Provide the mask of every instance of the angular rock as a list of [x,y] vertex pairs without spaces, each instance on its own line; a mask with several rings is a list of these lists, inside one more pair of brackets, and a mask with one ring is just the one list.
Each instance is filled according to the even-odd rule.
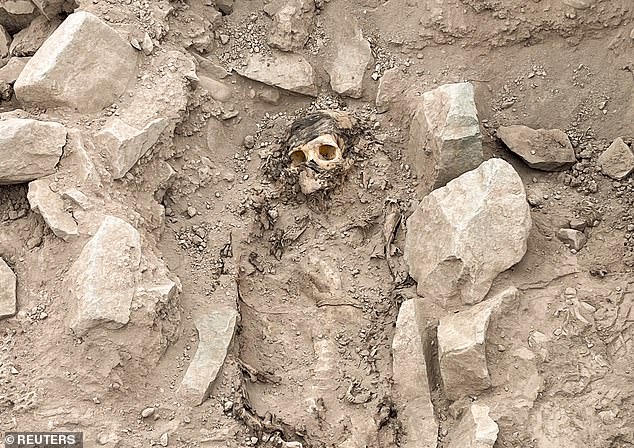
[[10,47],[10,51],[11,55],[21,57],[34,55],[36,52],[44,43],[61,23],[61,20],[55,17],[50,20],[43,16],[37,16],[28,27],[22,30],[14,36],[13,41]]
[[179,395],[191,406],[197,406],[203,403],[209,395],[214,382],[224,363],[228,349],[233,337],[238,317],[238,313],[234,308],[220,307],[194,318],[199,337],[198,347],[196,353],[189,366],[178,391]]
[[68,279],[71,296],[76,303],[76,307],[70,325],[76,336],[83,336],[95,327],[104,327],[110,329],[121,328],[130,321],[130,309],[140,276],[141,244],[140,236],[137,230],[125,221],[112,216],[106,216],[93,238],[84,246],[78,258],[69,271]]
[[402,85],[400,82],[401,75],[402,75],[399,68],[393,68],[386,71],[380,79],[375,102],[378,113],[385,113],[389,108],[390,104],[403,94]]
[[66,211],[64,201],[59,194],[51,190],[51,179],[47,178],[43,178],[30,182],[29,184],[27,197],[32,210],[41,215],[48,226],[56,236],[68,242],[76,238],[79,234],[77,223],[70,212]]
[[97,142],[104,147],[109,155],[113,170],[113,179],[121,179],[137,162],[158,140],[161,134],[168,126],[171,122],[166,118],[156,118],[140,129],[131,126],[116,117],[107,127],[96,135]]
[[306,43],[310,35],[312,29],[315,13],[315,5],[314,0],[290,0],[282,5],[280,9],[275,13],[268,38],[268,42],[271,47],[279,49],[283,51],[297,51],[302,49]]
[[524,160],[526,164],[532,168],[547,171],[560,171],[568,169],[577,162],[573,148],[566,133],[558,129],[540,129],[536,130],[520,125],[502,126],[497,130],[497,135],[511,151]]
[[16,290],[16,277],[11,269],[1,257],[0,260],[0,319],[1,319],[15,315],[17,311]]
[[27,64],[14,86],[17,99],[24,104],[41,107],[65,107],[88,113],[98,111],[111,104],[124,92],[129,82],[135,75],[137,55],[134,49],[115,31],[97,17],[81,10],[69,16],[46,41]]
[[472,404],[463,417],[451,436],[450,442],[447,448],[493,448],[496,441],[499,430],[497,423],[490,418],[489,413],[489,407]]
[[434,413],[427,373],[427,364],[430,360],[431,354],[431,338],[427,335],[428,325],[424,320],[420,308],[425,306],[423,299],[411,299],[402,303],[398,316],[392,345],[393,357],[393,371],[394,389],[397,395],[397,402],[400,408],[399,416],[404,425],[406,434],[401,446],[415,448],[435,448],[437,444],[438,426]]
[[623,179],[634,171],[634,151],[619,137],[599,156],[597,161],[599,166],[604,174],[614,179],[619,180]]
[[232,96],[232,92],[230,88],[225,84],[221,82],[203,75],[199,76],[199,86],[208,91],[212,98],[217,101],[223,102],[227,102]]
[[259,54],[254,54],[249,57],[246,67],[238,71],[240,75],[259,82],[286,90],[310,96],[316,96],[317,92],[314,70],[308,61],[302,56],[297,54],[283,53],[275,53],[270,57]]
[[348,32],[336,40],[336,55],[334,60],[327,70],[330,76],[330,83],[333,90],[342,95],[354,98],[360,98],[363,93],[363,82],[365,73],[372,59],[372,54],[369,42],[364,38],[360,29],[356,28],[344,27]]
[[224,15],[228,15],[232,14],[235,0],[216,0],[216,6],[220,12]]
[[583,232],[578,230],[565,228],[561,228],[557,233],[557,238],[572,249],[578,251],[584,247],[587,242],[587,238]]
[[414,113],[410,126],[409,148],[414,159],[416,172],[423,178],[430,179],[434,188],[440,187],[462,174],[479,166],[484,160],[479,123],[475,102],[473,86],[469,83],[446,84],[424,94],[414,108]]
[[0,100],[10,100],[14,94],[13,85],[26,65],[30,58],[26,57],[22,58],[11,57],[8,61],[6,65],[0,69]]
[[530,209],[521,179],[510,164],[500,159],[490,159],[475,170],[466,173],[426,196],[408,220],[404,257],[409,267],[410,274],[418,283],[418,295],[437,301],[444,307],[480,302],[487,294],[495,277],[521,260],[527,250],[527,241],[531,226]]
[[9,33],[13,34],[28,26],[31,21],[39,14],[34,4],[29,0],[0,0],[0,23]]
[[5,58],[9,55],[11,42],[12,42],[12,38],[4,27],[0,24],[0,60]]
[[492,298],[480,303],[465,311],[441,319],[438,328],[438,353],[445,394],[451,400],[457,400],[469,395],[475,395],[487,389],[491,386],[486,357],[486,334],[492,315],[513,307],[517,307],[519,294],[518,290],[514,287],[506,290]]
[[29,119],[11,118],[0,121],[0,185],[27,182],[53,173],[62,155],[62,150],[66,143],[67,132],[62,124],[51,122],[46,122]]

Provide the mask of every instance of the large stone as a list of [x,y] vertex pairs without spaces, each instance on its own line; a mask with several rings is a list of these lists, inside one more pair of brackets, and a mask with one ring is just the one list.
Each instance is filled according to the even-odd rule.
[[111,329],[121,328],[129,322],[131,305],[140,277],[141,243],[140,236],[137,230],[125,221],[112,216],[106,216],[93,238],[85,245],[78,259],[71,267],[68,280],[71,296],[76,304],[76,308],[69,326],[77,336],[83,336],[96,326]]
[[569,168],[577,162],[576,157],[570,141],[566,133],[558,129],[540,129],[536,130],[520,125],[502,126],[497,130],[497,135],[511,151],[523,159],[527,165],[533,168],[545,171],[561,171]]
[[190,405],[195,406],[202,404],[210,394],[212,386],[224,363],[228,349],[233,337],[239,313],[234,308],[226,307],[219,307],[195,317],[195,323],[199,338],[197,351],[189,366],[180,386],[178,392],[182,399]]
[[44,122],[30,119],[11,118],[4,120],[0,120],[0,185],[27,182],[53,173],[62,155],[62,150],[66,143],[67,132],[64,126],[58,123],[50,122]]
[[599,166],[604,174],[614,179],[619,180],[623,179],[634,171],[634,151],[619,137],[599,156],[597,161]]
[[398,99],[403,97],[407,86],[403,86],[401,81],[403,74],[401,69],[395,67],[384,72],[384,73],[379,82],[375,103],[378,112],[383,113],[387,112],[391,104]]
[[118,118],[115,118],[100,132],[96,136],[96,140],[108,153],[113,170],[113,179],[121,179],[137,162],[158,140],[161,134],[170,125],[170,120],[166,118],[157,118],[151,121],[140,129],[129,125]]
[[125,90],[136,71],[137,55],[134,49],[114,30],[94,15],[81,11],[69,16],[46,41],[28,63],[15,84],[16,97],[24,104],[47,108],[62,107],[74,109],[81,112],[96,112],[113,103]]
[[404,255],[411,275],[418,283],[417,291],[420,295],[439,302],[444,307],[480,302],[488,292],[495,277],[521,260],[527,250],[527,241],[531,225],[530,209],[521,179],[511,165],[500,159],[490,159],[475,170],[466,173],[425,197],[408,220]]
[[308,40],[313,24],[315,12],[315,5],[314,0],[292,0],[283,4],[279,10],[275,13],[269,34],[268,42],[271,47],[277,48],[283,51],[294,51],[301,50]]
[[441,319],[437,333],[440,368],[446,396],[451,400],[457,400],[467,396],[475,395],[487,389],[491,386],[486,357],[486,335],[489,323],[494,313],[499,313],[518,306],[519,294],[517,289],[513,287],[506,290],[492,298],[478,304],[467,310]]
[[[11,42],[13,41],[11,37],[6,30],[1,24],[0,26],[0,60],[4,59],[9,55]],[[0,66],[2,63],[0,61]]]
[[16,290],[16,276],[10,268],[2,258],[0,258],[0,319],[13,316],[17,313]]
[[0,0],[0,23],[9,33],[13,34],[24,28],[39,14],[33,2],[29,0]]
[[493,448],[496,441],[499,429],[497,423],[490,418],[488,407],[475,404],[472,404],[463,417],[451,436],[448,448]]
[[431,339],[428,334],[428,325],[425,321],[421,311],[425,305],[423,299],[411,299],[402,303],[397,319],[395,332],[392,344],[393,360],[393,377],[400,420],[404,425],[405,433],[402,446],[414,448],[433,448],[437,447],[438,425],[434,413],[428,380],[427,366],[431,359]]
[[476,168],[484,161],[478,115],[475,103],[473,86],[469,83],[457,83],[444,85],[423,94],[419,101],[414,107],[414,113],[410,126],[409,150],[413,156],[416,171],[422,178],[429,179],[434,188],[443,186],[451,180],[468,171]]
[[27,196],[31,209],[41,215],[48,226],[56,236],[66,241],[70,241],[79,235],[78,227],[77,223],[70,212],[65,209],[64,201],[60,194],[51,190],[51,179],[47,178],[42,178],[29,183],[28,193]]
[[275,53],[271,56],[266,56],[259,54],[254,54],[249,57],[246,67],[238,71],[240,75],[259,82],[286,90],[306,95],[316,96],[317,92],[314,70],[308,61],[302,55],[287,53]]
[[333,90],[342,95],[354,98],[360,98],[363,93],[363,82],[365,73],[372,59],[372,54],[369,42],[364,38],[360,29],[352,26],[342,27],[343,34],[336,41],[336,55],[334,60],[327,70],[330,76],[330,83]]
[[12,56],[33,56],[61,23],[61,20],[55,17],[50,20],[43,16],[37,16],[29,26],[15,35],[10,47],[10,52]]

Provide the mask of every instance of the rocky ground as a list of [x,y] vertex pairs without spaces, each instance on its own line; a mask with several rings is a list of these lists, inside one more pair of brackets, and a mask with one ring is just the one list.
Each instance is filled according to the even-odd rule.
[[620,448],[634,446],[634,75],[634,6],[630,0],[207,0],[0,0],[0,430],[84,431],[85,446],[264,447],[567,447]]

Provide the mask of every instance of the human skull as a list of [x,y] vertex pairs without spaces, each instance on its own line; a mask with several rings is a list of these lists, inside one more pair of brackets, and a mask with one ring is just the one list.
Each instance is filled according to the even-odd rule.
[[293,148],[288,152],[291,159],[291,164],[296,167],[300,166],[304,163],[309,166],[313,163],[322,170],[330,170],[341,165],[343,158],[342,149],[337,137],[332,134],[325,134],[317,137],[303,145]]

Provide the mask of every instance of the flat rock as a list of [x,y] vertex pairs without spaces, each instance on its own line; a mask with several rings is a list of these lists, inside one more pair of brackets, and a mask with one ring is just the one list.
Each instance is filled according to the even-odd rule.
[[28,105],[49,108],[62,107],[88,113],[98,111],[111,104],[124,92],[128,84],[135,74],[137,61],[137,53],[118,33],[95,16],[83,10],[70,15],[45,42],[27,64],[14,86],[16,96],[21,103]]
[[284,51],[297,51],[302,49],[306,43],[312,30],[315,13],[315,5],[314,0],[290,0],[282,5],[274,15],[268,38],[268,42],[271,47]]
[[16,288],[16,277],[11,269],[1,257],[0,260],[0,319],[1,319],[15,315],[17,311]]
[[487,294],[495,277],[521,260],[527,250],[527,240],[532,224],[529,206],[521,179],[511,165],[500,159],[490,159],[474,170],[464,174],[426,196],[408,220],[404,257],[409,267],[410,274],[418,283],[418,295],[437,301],[444,307],[480,302]]
[[226,307],[219,307],[213,310],[198,316],[194,320],[199,337],[198,347],[195,355],[190,364],[179,388],[178,393],[189,405],[194,406],[202,404],[209,395],[214,382],[224,363],[228,349],[233,337],[239,313],[234,308]]
[[33,211],[40,214],[48,226],[56,236],[68,242],[78,237],[79,233],[77,223],[70,212],[65,209],[64,199],[58,193],[51,190],[51,179],[47,177],[29,183],[27,198]]
[[398,316],[392,345],[393,359],[393,371],[394,389],[397,395],[397,402],[400,408],[399,416],[405,427],[405,434],[402,447],[431,448],[437,447],[438,424],[435,417],[430,392],[427,373],[427,365],[431,360],[431,338],[427,336],[428,324],[424,320],[421,310],[425,305],[423,299],[410,299],[402,303]]
[[369,42],[364,38],[360,29],[352,27],[344,27],[342,30],[350,31],[336,39],[336,55],[334,60],[331,65],[326,68],[330,77],[330,83],[333,90],[341,95],[359,99],[363,93],[363,82],[365,73],[372,59],[372,54]]
[[604,174],[614,179],[619,180],[623,179],[634,171],[634,151],[619,137],[599,156],[597,161],[599,166]]
[[488,407],[475,404],[472,404],[463,417],[451,436],[448,448],[493,448],[498,436],[499,429],[497,423],[490,418]]
[[200,75],[199,78],[199,86],[207,91],[214,100],[222,102],[226,102],[230,100],[232,96],[231,88],[222,82],[206,76]]
[[54,173],[61,156],[63,148],[66,143],[67,131],[63,125],[53,122],[46,122],[29,119],[9,118],[0,121],[0,185],[27,182]]
[[12,38],[4,27],[0,24],[0,60],[5,58],[9,55],[11,42],[12,42]]
[[137,230],[125,221],[112,216],[106,216],[96,233],[84,247],[69,272],[68,279],[71,296],[77,302],[70,326],[77,336],[83,336],[96,326],[112,329],[121,328],[130,321],[130,308],[140,276],[141,244],[140,236]]
[[584,247],[587,242],[587,238],[583,232],[578,230],[565,228],[561,228],[557,233],[557,238],[572,249],[578,251]]
[[22,30],[14,36],[13,40],[10,47],[10,55],[21,57],[28,56],[33,56],[61,23],[61,20],[55,17],[49,20],[44,16],[37,16],[28,27]]
[[572,145],[566,133],[558,129],[547,130],[543,129],[534,130],[526,126],[518,125],[502,126],[497,130],[497,135],[511,151],[524,160],[526,164],[532,168],[547,171],[560,171],[568,169],[577,162]]
[[290,53],[275,53],[271,56],[266,56],[259,54],[254,54],[249,57],[246,67],[238,71],[240,75],[259,82],[293,92],[311,96],[316,96],[317,92],[314,70],[308,61],[301,55]]
[[465,311],[442,318],[438,327],[438,353],[445,394],[451,400],[457,400],[467,396],[475,395],[487,389],[491,386],[486,357],[486,334],[492,315],[518,306],[519,291],[514,287],[506,290],[492,298],[478,304]]
[[113,179],[121,179],[137,162],[158,140],[161,134],[170,125],[170,120],[166,118],[157,118],[151,121],[140,129],[129,125],[119,118],[115,118],[100,132],[96,136],[96,141],[105,149],[109,156],[113,171]]
[[477,168],[484,160],[479,122],[475,102],[473,86],[469,83],[446,84],[424,94],[414,106],[414,113],[410,126],[409,150],[413,157],[415,171],[424,178],[431,179],[432,187],[437,188],[466,172]]

